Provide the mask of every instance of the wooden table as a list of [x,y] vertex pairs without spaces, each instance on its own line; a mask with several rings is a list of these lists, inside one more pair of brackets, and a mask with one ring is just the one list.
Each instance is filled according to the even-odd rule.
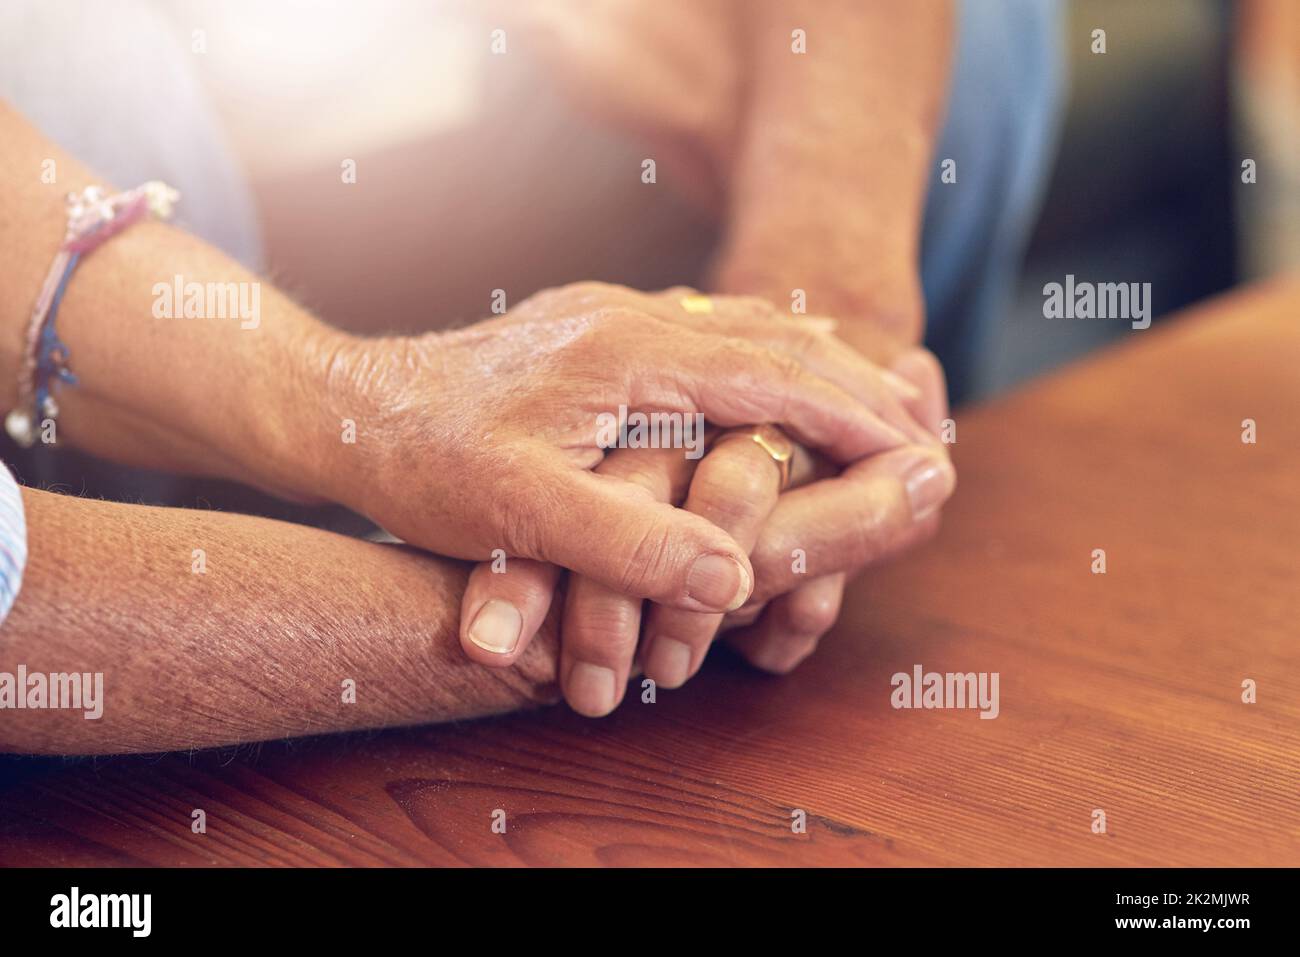
[[[308,865],[522,864],[693,865],[1200,865],[1300,865],[1300,282],[1224,297],[1165,327],[1131,334],[1123,346],[958,417],[959,490],[936,543],[857,582],[839,627],[793,677],[762,677],[722,654],[684,689],[644,705],[636,693],[607,721],[585,721],[562,709],[471,724],[260,746],[231,753],[89,762],[9,761],[0,788],[0,864]],[[989,721],[970,710],[894,710],[890,677],[918,664],[931,672],[998,672],[1001,715]],[[190,834],[193,808],[206,810],[208,833]],[[1240,440],[1246,417],[1257,422],[1257,445]],[[493,810],[506,811],[507,833],[492,833]],[[1093,549],[1105,549],[1107,572],[1093,574]],[[1242,703],[1244,679],[1256,682],[1258,702]],[[806,834],[791,830],[794,811],[806,812]],[[1095,810],[1105,812],[1105,833],[1094,833]]]

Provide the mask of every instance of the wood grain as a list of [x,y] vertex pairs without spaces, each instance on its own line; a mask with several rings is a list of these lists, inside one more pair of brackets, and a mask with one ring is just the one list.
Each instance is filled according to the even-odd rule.
[[[1234,294],[1003,400],[959,414],[955,451],[961,483],[939,538],[920,552],[858,580],[839,626],[796,674],[782,679],[755,674],[721,652],[689,686],[644,705],[634,693],[612,718],[591,723],[561,709],[463,725],[275,744],[233,753],[74,762],[9,760],[0,787],[0,863],[12,865],[451,865],[1300,865],[1300,348],[1300,282]],[[970,710],[893,710],[890,677],[916,664],[935,671],[1000,673],[1000,717],[986,721]],[[189,832],[194,807],[207,812],[207,835]],[[1241,443],[1244,418],[1258,422],[1258,444]],[[1107,574],[1091,574],[1093,548],[1106,550]],[[1258,682],[1258,703],[1240,700],[1245,678]],[[492,811],[506,811],[506,834],[492,833]],[[790,830],[796,808],[807,813],[807,834]],[[1094,808],[1106,812],[1107,833],[1092,833]]]

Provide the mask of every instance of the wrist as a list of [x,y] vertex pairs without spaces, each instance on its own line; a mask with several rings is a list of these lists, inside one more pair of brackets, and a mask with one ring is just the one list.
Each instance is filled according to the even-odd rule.
[[[436,375],[438,335],[375,337],[356,336],[330,329],[312,338],[303,350],[300,372],[303,382],[300,392],[308,399],[287,402],[291,418],[287,431],[293,438],[286,440],[288,468],[300,470],[299,489],[317,498],[343,505],[383,525],[388,518],[384,505],[392,500],[393,476],[407,476],[414,465],[406,456],[405,430],[427,427],[430,417],[410,395],[409,382],[421,381],[423,391],[433,391],[427,380]],[[432,446],[432,437],[421,431],[420,442]]]
[[312,320],[289,336],[276,342],[268,359],[271,373],[262,377],[265,384],[242,403],[243,421],[241,427],[226,433],[236,440],[226,448],[244,480],[283,498],[303,504],[322,504],[330,501],[351,506],[348,496],[355,460],[350,465],[345,451],[356,430],[347,421],[359,415],[343,383],[349,378],[343,370],[359,347],[359,338]]
[[897,240],[897,232],[887,236],[864,222],[842,220],[833,233],[814,227],[773,220],[768,223],[751,222],[750,227],[729,236],[714,265],[710,287],[718,292],[764,296],[786,311],[801,301],[807,314],[831,316],[846,326],[864,324],[879,327],[904,343],[920,342],[924,329],[924,304],[919,275],[919,252]]

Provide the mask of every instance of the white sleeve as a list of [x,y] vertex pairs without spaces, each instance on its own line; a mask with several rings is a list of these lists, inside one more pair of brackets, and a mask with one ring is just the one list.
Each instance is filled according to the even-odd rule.
[[8,468],[0,463],[0,624],[6,618],[20,588],[27,555],[26,524],[22,498],[19,487]]

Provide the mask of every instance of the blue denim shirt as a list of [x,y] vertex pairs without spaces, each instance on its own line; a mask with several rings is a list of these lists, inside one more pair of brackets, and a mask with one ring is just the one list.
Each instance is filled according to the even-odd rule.
[[[990,325],[1009,306],[1015,282],[1048,179],[1057,142],[1066,75],[1063,41],[1063,5],[1057,0],[960,0],[958,33],[945,122],[937,148],[922,236],[922,279],[928,313],[926,343],[945,366],[953,401],[959,401],[973,389],[974,356],[983,348]],[[944,159],[956,160],[956,183],[941,181]]]

